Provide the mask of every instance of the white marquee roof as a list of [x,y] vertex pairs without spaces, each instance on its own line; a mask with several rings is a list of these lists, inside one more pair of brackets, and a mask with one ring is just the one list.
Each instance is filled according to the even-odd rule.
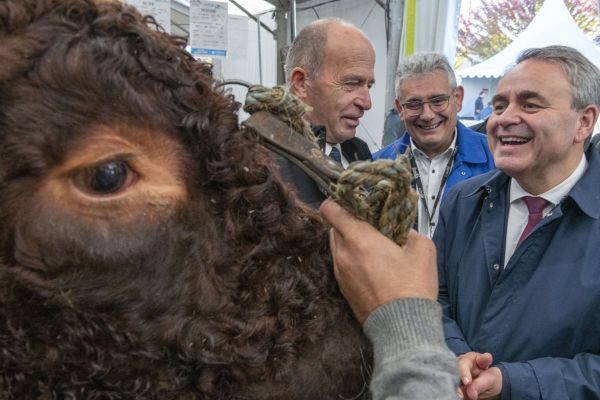
[[555,45],[563,45],[572,47],[578,50],[597,66],[600,67],[600,50],[581,30],[571,16],[567,8],[562,0],[546,0],[538,13],[526,29],[507,47],[492,57],[478,64],[457,71],[457,75],[463,78],[473,77],[482,78],[496,78],[502,76],[508,67],[514,63],[519,53],[528,48]]

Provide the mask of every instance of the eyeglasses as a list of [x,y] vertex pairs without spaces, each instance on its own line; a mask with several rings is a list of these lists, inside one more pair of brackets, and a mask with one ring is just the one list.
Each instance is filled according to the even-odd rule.
[[423,111],[425,104],[429,104],[430,107],[433,112],[442,112],[447,108],[449,104],[449,100],[451,96],[447,95],[431,97],[428,101],[412,100],[400,104],[408,117],[420,115]]

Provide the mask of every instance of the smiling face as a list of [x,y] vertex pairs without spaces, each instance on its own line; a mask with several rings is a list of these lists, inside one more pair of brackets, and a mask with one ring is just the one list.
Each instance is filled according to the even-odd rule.
[[[395,102],[401,118],[405,123],[406,129],[418,148],[431,158],[445,151],[452,142],[457,122],[457,114],[462,109],[463,89],[460,85],[453,91],[448,80],[448,73],[442,69],[434,72],[421,74],[402,81],[399,88],[400,97]],[[417,101],[425,102],[441,96],[450,96],[448,107],[441,111],[434,112],[428,104],[424,104],[422,112],[417,115],[410,115],[410,111],[402,107],[402,103]]]
[[543,193],[561,182],[572,173],[580,161],[583,153],[583,142],[589,135],[593,127],[594,116],[590,114],[590,106],[582,110],[575,110],[572,105],[572,90],[566,73],[558,64],[531,59],[524,61],[513,68],[500,82],[493,100],[493,111],[487,125],[488,141],[497,168],[514,178],[527,190],[533,194]]
[[374,71],[375,55],[373,47],[366,37],[355,28],[344,25],[332,24],[328,30],[324,64],[316,77],[306,76],[306,91],[299,96],[313,109],[306,114],[309,122],[314,125],[322,125],[326,127],[327,143],[341,143],[354,137],[360,120],[364,113],[372,107],[370,89],[374,83]]

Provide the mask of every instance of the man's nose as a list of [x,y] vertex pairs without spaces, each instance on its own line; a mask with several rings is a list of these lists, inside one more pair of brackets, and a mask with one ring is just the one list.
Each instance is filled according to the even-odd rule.
[[522,121],[521,114],[523,111],[518,104],[514,103],[509,103],[504,110],[500,113],[492,113],[491,117],[493,117],[494,123],[495,125],[499,125],[504,127],[507,126],[520,123]]
[[363,110],[367,110],[371,109],[372,105],[372,103],[369,89],[365,87],[361,89],[359,94],[358,95],[355,100],[355,104],[360,108]]
[[424,119],[430,119],[434,118],[436,114],[432,109],[429,102],[427,102],[423,104],[423,108],[420,114],[419,113],[419,118]]

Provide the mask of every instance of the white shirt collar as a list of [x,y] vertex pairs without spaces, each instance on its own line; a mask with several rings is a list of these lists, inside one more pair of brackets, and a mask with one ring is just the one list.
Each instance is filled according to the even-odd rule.
[[[567,178],[557,185],[549,190],[539,195],[553,205],[557,205],[569,192],[585,172],[587,168],[588,164],[585,154],[583,154],[579,164],[573,172]],[[510,191],[510,201],[511,205],[515,201],[527,196],[533,196],[525,190],[516,180],[511,178]]]
[[[520,236],[527,223],[529,213],[526,205],[522,198],[525,196],[531,196],[531,194],[524,190],[520,184],[515,179],[511,179],[510,184],[509,196],[510,202],[508,218],[506,229],[504,261],[506,266],[515,251]],[[579,164],[569,177],[551,189],[539,195],[550,203],[544,210],[544,216],[548,215],[552,210],[569,192],[585,172],[588,163],[584,154]]]

